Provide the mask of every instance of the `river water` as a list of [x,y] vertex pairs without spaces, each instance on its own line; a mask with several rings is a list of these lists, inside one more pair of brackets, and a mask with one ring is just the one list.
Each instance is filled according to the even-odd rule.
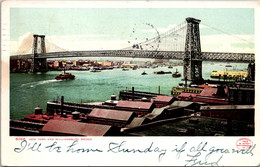
[[[46,105],[47,101],[55,100],[58,97],[64,96],[65,101],[81,103],[80,102],[97,102],[108,100],[112,94],[119,95],[119,91],[127,89],[130,91],[133,85],[136,91],[144,91],[158,93],[158,88],[160,85],[160,93],[169,95],[173,86],[177,86],[181,81],[182,78],[172,78],[171,74],[159,75],[152,74],[155,71],[170,71],[175,72],[176,68],[182,75],[183,67],[181,66],[176,66],[169,70],[168,67],[148,68],[143,68],[135,70],[130,69],[129,71],[122,71],[122,69],[106,70],[101,72],[79,71],[67,71],[75,75],[75,79],[62,81],[55,80],[55,76],[61,73],[60,71],[51,71],[44,73],[10,73],[10,119],[21,119],[25,116],[34,112],[34,107],[40,106],[46,112]],[[203,79],[209,79],[210,75],[213,70],[247,70],[247,64],[229,63],[233,66],[228,68],[222,63],[215,63],[205,62],[203,65]],[[140,75],[144,71],[149,75]]]

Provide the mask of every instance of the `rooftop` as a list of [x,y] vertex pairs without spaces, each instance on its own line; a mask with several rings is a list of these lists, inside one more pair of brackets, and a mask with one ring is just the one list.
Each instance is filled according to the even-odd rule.
[[117,107],[123,107],[130,108],[145,109],[150,109],[153,103],[149,102],[133,101],[119,101],[116,106]]
[[145,119],[145,117],[135,117],[131,122],[130,124],[125,127],[130,128],[131,128],[142,125]]
[[133,112],[118,110],[103,109],[99,108],[94,108],[88,116],[102,118],[118,120],[128,121],[133,114]]
[[[205,87],[201,93],[200,92],[200,96],[209,96],[207,97],[217,96],[217,92],[219,88],[215,88]],[[224,90],[226,95],[228,90],[226,89],[225,89]]]
[[69,121],[55,120],[51,120],[40,130],[43,132],[47,132],[61,134],[75,135],[86,136],[104,136],[108,131],[111,127],[112,126],[98,124],[84,123],[75,122]]
[[179,136],[179,132],[183,130],[186,131],[191,130],[195,130],[195,134],[190,134],[188,133],[180,135],[183,136],[214,136],[220,133],[224,134],[226,136],[253,136],[254,134],[254,130],[253,126],[249,126],[249,124],[243,122],[233,121],[232,122],[232,131],[229,131],[229,129],[227,125],[227,120],[223,119],[219,119],[201,118],[195,117],[198,119],[198,123],[195,124],[190,122],[190,118],[179,119],[175,118],[170,121],[165,121],[165,123],[161,121],[158,123],[153,123],[153,125],[144,124],[140,126],[140,128],[136,127],[132,127],[132,129],[128,129],[125,133],[133,134],[139,136]]
[[61,116],[60,114],[54,113],[54,115],[40,114],[31,114],[24,117],[25,120],[27,120],[39,122],[48,122],[50,120],[57,120],[72,121],[76,122],[81,120],[83,118],[78,119],[74,119],[72,115],[71,114],[67,114],[66,117]]
[[237,109],[235,110],[244,109],[253,109],[255,108],[254,105],[218,105],[216,106],[202,106],[201,105],[200,110],[232,110]]
[[159,102],[157,101],[162,102],[169,102],[175,97],[171,96],[159,95],[153,100],[155,101]]
[[177,101],[173,102],[170,106],[170,107],[175,106],[182,107],[186,107],[192,104],[193,104],[193,102],[185,101]]

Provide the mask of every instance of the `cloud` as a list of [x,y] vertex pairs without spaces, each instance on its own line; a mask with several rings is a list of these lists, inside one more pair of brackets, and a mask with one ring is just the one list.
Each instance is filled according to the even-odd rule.
[[254,36],[252,35],[238,35],[236,36],[237,38],[231,36],[225,35],[204,35],[200,37],[201,41],[201,46],[202,52],[231,52],[236,53],[234,52],[241,53],[254,53]]
[[[60,51],[65,50],[69,51],[90,50],[103,50],[120,49],[128,47],[130,45],[124,40],[115,40],[105,39],[110,36],[109,35],[105,35],[94,34],[90,35],[75,35],[53,36],[46,36],[46,51],[49,52]],[[10,41],[10,53],[11,55],[32,53],[33,35],[32,33],[26,33],[20,37],[18,41]]]
[[[108,50],[121,49],[129,47],[133,42],[129,44],[128,40],[109,39],[109,35],[103,34],[102,35],[96,34],[89,34],[85,35],[76,35],[54,36],[46,36],[46,43],[50,43],[46,45],[47,51],[62,49],[70,51],[99,50]],[[227,52],[250,53],[254,53],[254,35],[240,35],[235,38],[231,36],[225,35],[201,35],[201,46],[202,52]],[[10,41],[10,50],[11,54],[20,54],[16,51],[25,52],[31,53],[32,41],[32,33],[27,33],[19,38],[19,41]],[[165,30],[171,29],[175,25],[169,25]],[[27,40],[27,46],[20,45]]]
[[203,24],[199,24],[199,28],[202,29],[207,29],[211,27],[208,26]]

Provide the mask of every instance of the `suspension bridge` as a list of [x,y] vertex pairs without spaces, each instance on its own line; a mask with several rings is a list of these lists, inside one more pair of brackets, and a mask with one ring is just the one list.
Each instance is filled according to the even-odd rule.
[[[251,63],[255,63],[255,54],[251,53],[241,53],[207,52],[201,52],[200,32],[199,25],[201,21],[197,19],[189,17],[182,23],[161,35],[156,29],[156,37],[149,39],[147,38],[143,41],[131,41],[131,46],[122,49],[116,50],[103,50],[81,51],[46,52],[45,43],[45,35],[34,35],[33,45],[32,50],[32,54],[16,55],[10,57],[10,61],[25,60],[31,59],[31,72],[48,71],[47,62],[48,58],[82,57],[117,57],[140,58],[163,59],[172,59],[183,60],[183,77],[185,80],[189,80],[193,81],[202,79],[202,61],[214,61]],[[152,28],[155,28],[150,24],[148,23],[146,24]]]

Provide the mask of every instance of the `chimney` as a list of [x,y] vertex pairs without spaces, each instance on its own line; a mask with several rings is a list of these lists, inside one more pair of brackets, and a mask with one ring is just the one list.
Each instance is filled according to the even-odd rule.
[[63,115],[63,110],[64,100],[64,96],[61,96],[61,115]]
[[222,85],[218,85],[217,87],[217,91],[215,95],[218,96],[225,96],[226,94],[223,86]]
[[134,87],[132,87],[132,101],[134,101]]

